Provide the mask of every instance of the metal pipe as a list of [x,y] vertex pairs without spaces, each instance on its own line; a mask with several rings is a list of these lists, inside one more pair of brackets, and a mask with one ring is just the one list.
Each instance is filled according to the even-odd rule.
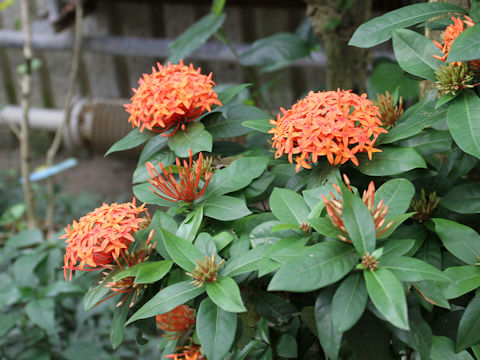
[[[51,131],[55,131],[61,122],[63,115],[63,111],[61,110],[40,108],[30,108],[30,127],[33,129],[41,129]],[[22,108],[19,106],[13,106],[7,105],[0,110],[0,125],[7,124],[11,124],[20,125],[22,120]]]

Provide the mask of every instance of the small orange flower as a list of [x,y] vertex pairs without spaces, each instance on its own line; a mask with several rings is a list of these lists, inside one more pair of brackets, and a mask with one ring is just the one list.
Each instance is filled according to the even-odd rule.
[[[201,152],[192,171],[192,152],[190,148],[189,157],[189,162],[183,160],[183,168],[181,165],[180,159],[176,157],[176,163],[178,170],[179,182],[175,179],[172,168],[166,169],[160,161],[159,164],[163,174],[158,173],[153,164],[149,162],[146,163],[147,169],[152,179],[147,180],[160,192],[151,187],[152,191],[158,196],[168,201],[175,202],[180,201],[191,202],[201,197],[204,193],[212,176],[212,172],[208,169],[202,168],[203,156]],[[198,186],[202,175],[204,178],[204,187],[198,192]]]
[[196,323],[196,319],[194,315],[194,310],[189,307],[185,305],[180,305],[175,308],[169,312],[161,315],[156,315],[156,320],[157,326],[161,329],[166,332],[173,333],[172,335],[166,335],[171,339],[176,339],[181,337],[185,335],[187,331],[191,329]]
[[143,74],[143,78],[139,79],[139,87],[133,90],[135,94],[131,99],[131,104],[125,104],[126,111],[130,114],[129,121],[133,127],[139,127],[141,132],[145,128],[161,133],[175,127],[172,134],[176,132],[180,126],[184,131],[186,122],[191,122],[195,120],[206,111],[210,111],[213,105],[222,105],[212,87],[215,85],[211,73],[207,76],[200,73],[201,69],[194,70],[193,63],[186,67],[181,59],[179,64],[164,66],[157,62],[158,70],[152,67],[152,74]]
[[[456,18],[454,17],[451,18],[454,23],[450,25],[445,29],[444,36],[444,40],[442,44],[434,40],[434,44],[443,52],[443,56],[433,55],[433,57],[445,62],[449,54],[450,49],[455,39],[467,28],[471,27],[475,25],[475,23],[469,16],[465,16],[465,20],[463,20],[459,17]],[[471,65],[476,66],[480,66],[480,61],[476,60],[471,62]],[[461,62],[452,62],[451,65],[461,65]]]
[[199,345],[194,344],[190,346],[185,346],[177,350],[181,351],[179,353],[171,354],[166,356],[167,359],[182,360],[207,360],[207,359],[203,354]]
[[273,134],[273,147],[278,148],[274,157],[279,158],[283,153],[288,154],[289,163],[292,163],[293,155],[296,155],[296,172],[301,167],[309,169],[312,163],[316,163],[319,156],[326,156],[329,162],[334,165],[345,163],[349,160],[358,166],[358,161],[355,154],[361,152],[367,152],[370,159],[373,152],[378,152],[382,150],[373,148],[375,142],[380,133],[388,132],[383,128],[378,109],[371,101],[366,98],[366,94],[359,96],[348,91],[339,90],[335,91],[310,92],[307,97],[299,101],[288,111],[281,109],[283,115],[279,114],[276,121],[270,121],[275,127],[268,132]]
[[[117,295],[122,293],[126,294],[122,300],[116,304],[116,307],[121,306],[132,292],[136,293],[129,306],[129,307],[133,307],[140,290],[147,286],[144,284],[135,283],[135,276],[129,276],[118,280],[109,282],[104,286],[110,290],[106,297],[97,303],[97,305]],[[152,244],[150,242],[154,234],[154,230],[151,231],[147,240],[144,248],[133,253],[131,253],[127,250],[121,252],[121,258],[124,262],[123,267],[118,257],[114,256],[118,269],[123,270],[130,268],[135,265],[147,261],[156,245],[156,242]],[[100,284],[107,278],[109,274],[108,272],[103,272],[104,279],[99,282]],[[115,271],[114,267],[111,271]]]
[[91,271],[106,268],[111,268],[111,263],[114,258],[118,258],[128,247],[130,243],[134,241],[133,233],[140,229],[140,225],[147,220],[138,216],[143,212],[147,211],[144,204],[137,208],[135,197],[132,202],[120,204],[115,203],[110,205],[105,204],[84,216],[79,221],[75,221],[65,229],[65,235],[60,236],[60,239],[66,239],[67,246],[64,258],[64,275],[67,280],[67,270],[71,270],[69,278],[71,280],[73,270]]
[[[385,205],[383,198],[375,208],[375,186],[372,180],[368,187],[368,189],[363,192],[362,200],[369,210],[373,218],[377,238],[393,225],[393,220],[386,224],[386,216],[389,207]],[[330,191],[330,199],[327,199],[322,193],[322,199],[326,207],[327,213],[330,218],[333,225],[347,236],[348,234],[342,218],[343,214],[343,203],[342,199],[336,199],[335,195]],[[350,184],[348,177],[344,174],[344,181],[350,191],[351,191]],[[351,242],[346,236],[338,235],[339,239],[346,242],[351,243]],[[335,184],[331,184],[341,197],[341,189]]]

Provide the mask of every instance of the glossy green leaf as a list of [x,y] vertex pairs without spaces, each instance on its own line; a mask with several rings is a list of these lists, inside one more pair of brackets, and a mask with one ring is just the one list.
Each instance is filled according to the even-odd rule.
[[221,91],[217,92],[218,95],[218,99],[222,104],[224,106],[234,99],[235,97],[236,96],[246,88],[252,85],[253,84],[247,83],[243,84],[232,86],[225,88]]
[[251,214],[251,212],[246,205],[244,200],[239,198],[224,195],[220,195],[222,196],[210,197],[203,202],[204,210],[204,215],[218,220],[229,221],[241,218]]
[[442,55],[441,51],[437,48],[431,40],[426,38],[426,37],[408,29],[398,29],[393,31],[392,39],[395,56],[399,64],[406,72],[432,81],[436,81],[435,70],[444,63],[431,55]]
[[222,111],[222,114],[219,113],[220,116],[210,117],[203,121],[206,127],[206,130],[210,132],[215,139],[234,137],[244,135],[249,133],[252,131],[251,127],[247,127],[242,124],[247,121],[256,122],[254,123],[269,121],[272,117],[259,108],[254,106],[239,104],[230,106]]
[[108,294],[109,290],[105,285],[110,282],[115,274],[114,272],[110,272],[108,276],[99,284],[95,283],[94,286],[90,287],[86,294],[84,295],[83,299],[83,303],[85,311],[89,310],[96,306],[99,301],[101,300]]
[[179,62],[179,60],[184,59],[209,39],[222,25],[225,20],[226,16],[225,14],[217,15],[210,13],[199,20],[178,37],[174,42],[169,45],[168,49],[170,54],[166,62],[174,64]]
[[337,239],[339,234],[340,235],[345,236],[345,234],[343,233],[337,228],[333,225],[331,220],[327,217],[323,217],[319,218],[309,219],[308,222],[313,228],[314,230],[323,235],[334,239]]
[[416,282],[413,284],[419,295],[419,296],[423,297],[426,301],[434,305],[448,309],[450,309],[450,304],[434,281],[425,280],[425,281]]
[[[147,167],[145,163],[147,161],[151,162],[161,174],[161,170],[159,165],[160,161],[164,167],[171,165],[175,162],[175,154],[168,149],[162,149],[154,154],[154,155],[148,158],[143,162],[139,162],[139,164],[135,170],[133,176],[132,183],[140,183],[145,182],[152,178],[152,177],[148,171]],[[153,140],[157,138],[153,138]]]
[[162,134],[156,134],[145,144],[138,160],[138,165],[143,164],[150,159],[157,153],[162,150],[164,150],[167,144],[168,138]]
[[182,223],[180,225],[177,230],[176,234],[177,236],[186,240],[191,243],[195,238],[202,222],[203,218],[203,206],[198,206],[193,212],[189,213]]
[[131,293],[120,307],[117,307],[114,311],[114,313],[111,325],[110,334],[110,341],[114,350],[123,342],[125,334],[124,333],[124,325],[126,321],[130,308],[131,298],[134,295]]
[[163,314],[168,312],[205,292],[205,287],[197,287],[191,284],[189,280],[177,283],[176,283],[163,289],[148,301],[127,321],[126,325],[127,325],[137,320],[152,317],[156,315]]
[[277,342],[275,347],[276,353],[279,356],[283,358],[297,358],[297,343],[296,339],[292,335],[286,334],[281,334]]
[[255,41],[247,51],[241,54],[239,60],[242,65],[247,66],[261,66],[263,71],[267,72],[277,70],[291,64],[294,60],[308,56],[310,53],[310,48],[306,42],[303,39],[296,35],[291,33],[278,33],[271,36]]
[[0,337],[3,338],[11,329],[15,327],[16,324],[20,319],[21,318],[18,313],[9,313],[5,314],[4,313],[0,314]]
[[42,233],[39,229],[35,228],[34,229],[24,230],[19,233],[12,236],[6,241],[4,246],[14,249],[20,249],[18,248],[28,247],[40,244],[44,242],[45,240]]
[[374,46],[390,39],[393,30],[408,27],[438,16],[446,15],[450,12],[455,11],[464,13],[465,10],[455,5],[443,3],[421,3],[403,7],[389,12],[381,16],[375,18],[365,23],[358,27],[349,42],[349,45],[366,48]]
[[203,350],[208,359],[217,360],[221,360],[230,349],[233,343],[235,337],[237,322],[237,315],[232,312],[228,312],[220,308],[209,298],[205,298],[200,305],[196,318],[197,335]]
[[187,125],[185,131],[179,130],[175,134],[170,136],[168,140],[168,147],[175,152],[176,156],[183,158],[188,158],[190,149],[194,155],[202,151],[211,152],[213,143],[212,135],[208,131],[204,130],[204,125],[200,122],[195,122]]
[[470,91],[465,91],[454,100],[452,102],[447,111],[447,118],[448,126],[454,140],[461,149],[467,153],[480,158],[480,100],[474,92],[469,90]]
[[480,213],[480,188],[479,184],[475,182],[476,183],[469,183],[454,187],[446,194],[442,197],[440,201],[440,205],[450,210],[463,214],[473,214]]
[[382,257],[396,256],[400,256],[405,254],[411,250],[415,245],[415,239],[389,239],[383,246],[383,252]]
[[269,203],[270,203],[272,213],[281,221],[301,225],[306,221],[310,211],[305,201],[302,196],[288,189],[279,188],[275,188],[271,194]]
[[224,310],[233,313],[246,311],[246,308],[244,307],[239,288],[235,281],[230,277],[225,276],[213,282],[207,283],[206,288],[207,293],[211,300],[217,305]]
[[153,186],[148,182],[143,183],[139,184],[133,186],[133,191],[134,195],[139,202],[144,202],[148,204],[153,204],[161,206],[167,206],[169,207],[176,204],[175,203],[161,198],[152,191]]
[[177,236],[163,229],[159,229],[163,239],[163,243],[168,253],[177,265],[186,271],[192,272],[196,265],[196,260],[202,260],[203,256],[199,250],[193,245],[188,241]]
[[461,296],[479,287],[480,285],[480,266],[454,266],[456,267],[451,267],[444,270],[444,274],[450,277],[451,281],[447,283],[442,283],[438,284],[443,293],[447,299],[453,299]]
[[385,258],[381,257],[379,265],[382,269],[387,269],[393,273],[399,280],[409,282],[426,280],[449,281],[449,278],[440,271],[440,270],[426,262],[413,258],[405,256],[391,256]]
[[[368,97],[371,99],[376,99],[377,94],[383,94],[387,91],[394,96],[401,96],[405,100],[417,101],[419,96],[418,81],[414,80],[407,76],[408,75],[396,62],[388,61],[385,59],[381,59],[384,60],[374,67],[373,71],[367,82]],[[407,116],[407,111],[405,111],[403,116]]]
[[409,207],[412,199],[415,194],[415,188],[411,182],[406,179],[392,179],[380,186],[375,193],[375,207],[383,199],[385,206],[389,207],[387,215],[391,217],[405,213]]
[[270,119],[261,119],[259,120],[247,120],[242,123],[243,126],[256,130],[263,133],[268,133],[272,128],[274,126],[270,123]]
[[468,348],[473,345],[480,343],[480,297],[474,297],[469,303],[466,308],[463,314],[459,324],[458,331],[456,347],[456,352],[459,352]]
[[404,147],[411,147],[421,155],[424,157],[434,154],[442,153],[450,150],[452,146],[453,139],[449,131],[442,131],[431,129],[424,129],[423,131],[412,137],[399,142],[398,145]]
[[448,53],[447,62],[468,61],[480,59],[480,27],[479,25],[467,28],[456,37]]
[[45,330],[49,334],[56,334],[55,325],[55,316],[54,312],[55,304],[53,299],[47,298],[41,299],[34,299],[27,303],[25,307],[25,311],[30,320],[36,325]]
[[431,359],[438,359],[461,360],[475,360],[466,350],[459,352],[461,353],[456,353],[455,346],[454,342],[450,338],[442,336],[433,336],[433,342],[431,352]]
[[228,276],[232,277],[253,271],[255,271],[258,269],[258,265],[264,255],[268,249],[267,245],[255,247],[255,248],[243,253],[236,256],[232,256],[226,263],[224,267],[221,271],[222,276]]
[[414,150],[409,148],[389,146],[390,147],[384,146],[381,153],[374,153],[372,156],[372,160],[369,160],[367,156],[362,154],[359,158],[360,165],[359,167],[359,171],[366,175],[375,176],[383,176],[399,174],[416,168],[427,168],[426,164],[422,157]]
[[226,231],[223,231],[213,236],[213,240],[215,244],[217,251],[219,252],[231,243],[235,238],[235,237],[234,233]]
[[168,260],[163,260],[161,261],[151,261],[143,263],[139,263],[143,266],[138,267],[138,269],[136,273],[136,277],[134,282],[137,284],[144,284],[153,283],[163,278],[169,271],[174,261]]
[[239,190],[249,185],[253,179],[258,178],[264,171],[269,161],[268,157],[262,157],[248,157],[237,159],[225,168],[215,172],[212,177],[205,193],[205,199],[212,197],[221,195]]
[[404,290],[400,282],[392,272],[384,268],[380,268],[374,271],[369,271],[367,270],[363,272],[366,283],[368,293],[370,298],[379,312],[391,323],[397,327],[405,330],[409,330],[406,300]]
[[372,215],[365,204],[360,197],[353,195],[342,182],[341,189],[343,201],[343,210],[342,219],[348,234],[349,239],[351,240],[359,256],[363,256],[364,254],[374,252],[376,241],[376,232]]
[[105,154],[105,157],[114,152],[126,150],[134,148],[144,143],[153,137],[155,133],[151,131],[144,129],[141,133],[139,127],[130,132],[123,138],[115,143],[110,148]]
[[352,246],[348,244],[340,242],[323,242],[305,249],[304,253],[282,266],[274,276],[267,289],[271,291],[277,290],[281,291],[306,292],[322,288],[339,280],[345,276],[358,262],[358,258]]
[[253,292],[252,300],[256,310],[261,316],[271,323],[280,325],[287,322],[298,313],[298,309],[286,299],[280,296],[267,292],[257,290]]
[[258,266],[258,277],[261,277],[267,274],[276,270],[280,267],[282,263],[278,261],[272,259],[276,256],[278,256],[283,253],[300,254],[305,250],[305,244],[309,239],[305,237],[303,238],[293,237],[291,238],[285,238],[281,239],[272,245],[267,245],[268,249],[261,260]]
[[350,329],[358,320],[362,315],[366,307],[368,296],[364,280],[359,273],[353,273],[346,278],[337,289],[333,297],[331,311],[331,315],[334,326],[337,333],[342,333]]
[[226,0],[213,0],[211,9],[212,13],[218,16],[221,15],[222,12],[226,3]]
[[480,250],[480,236],[476,231],[469,227],[446,219],[435,218],[437,219],[432,219],[435,225],[435,231],[448,251],[461,260],[468,264],[473,265],[479,262]]
[[332,299],[333,291],[326,289],[321,291],[316,300],[315,305],[314,312],[316,327],[316,333],[319,339],[322,348],[326,356],[327,356],[331,359],[337,359],[338,354],[342,343],[342,335],[336,332],[331,318],[332,310]]

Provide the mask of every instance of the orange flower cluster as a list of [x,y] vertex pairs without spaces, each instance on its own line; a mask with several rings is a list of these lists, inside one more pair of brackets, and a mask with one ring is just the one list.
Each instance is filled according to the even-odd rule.
[[130,243],[134,241],[133,233],[135,233],[146,219],[138,216],[143,212],[147,211],[144,204],[137,208],[135,197],[131,202],[120,204],[115,203],[110,205],[105,204],[84,216],[79,221],[75,221],[65,229],[65,234],[59,239],[66,239],[67,246],[64,258],[64,275],[67,280],[67,270],[71,270],[69,279],[71,280],[73,270],[81,270],[86,271],[99,270],[105,268],[111,268],[110,264],[114,258],[118,258],[128,247]]
[[171,339],[176,339],[181,337],[185,335],[187,331],[191,329],[196,323],[196,319],[194,315],[194,310],[189,307],[185,305],[180,305],[175,308],[169,312],[161,315],[156,315],[156,323],[159,328],[166,332],[173,333],[173,335],[166,335]]
[[293,155],[296,155],[296,172],[302,167],[310,169],[312,163],[316,163],[319,156],[326,156],[329,162],[334,165],[345,163],[349,160],[358,166],[358,161],[355,154],[361,152],[367,152],[370,159],[372,153],[382,151],[373,147],[379,134],[388,132],[382,126],[378,109],[371,101],[366,98],[366,94],[359,96],[349,91],[340,90],[334,91],[310,92],[307,97],[299,101],[289,110],[281,109],[283,115],[279,114],[276,121],[270,120],[275,127],[268,132],[273,134],[273,142],[272,147],[278,148],[274,157],[279,158],[283,153],[288,154],[289,163],[292,163]]
[[[140,290],[146,286],[145,284],[141,284],[135,283],[135,276],[127,276],[116,281],[112,281],[104,286],[110,290],[106,297],[97,303],[97,305],[119,294],[126,294],[121,301],[116,304],[116,307],[120,307],[133,291],[135,295],[128,307],[133,307]],[[124,261],[123,267],[118,257],[114,257],[115,260],[118,267],[121,271],[132,267],[137,264],[147,261],[156,245],[156,242],[152,244],[150,243],[155,231],[152,229],[146,242],[145,247],[135,252],[131,253],[127,250],[121,252],[121,257]],[[104,278],[99,283],[101,284],[109,276],[109,272],[103,272]]]
[[[469,16],[465,16],[465,20],[463,20],[459,17],[452,17],[453,24],[449,25],[445,30],[444,35],[444,39],[443,44],[438,43],[437,41],[433,41],[436,46],[443,52],[443,56],[433,55],[433,57],[445,62],[449,54],[450,49],[454,41],[467,27],[471,27],[475,25],[475,23]],[[480,61],[471,61],[472,65],[476,66],[480,66]],[[461,65],[461,62],[452,62],[451,65]]]
[[183,346],[185,347],[179,349],[180,352],[178,353],[168,355],[165,357],[169,359],[180,360],[207,360],[207,359],[203,354],[199,345],[194,344],[190,346]]
[[[385,205],[383,198],[375,208],[375,186],[372,180],[368,187],[368,189],[363,192],[362,200],[369,210],[373,218],[377,237],[381,235],[393,225],[393,220],[386,224],[386,216],[389,207]],[[347,231],[342,218],[343,214],[343,201],[340,199],[336,199],[335,195],[330,191],[330,199],[327,199],[322,193],[322,199],[326,207],[327,213],[331,220],[332,224],[346,235],[348,235]],[[351,192],[350,182],[347,176],[344,173],[343,177],[345,183]],[[339,239],[346,242],[351,243],[351,242],[346,236],[338,235]],[[341,196],[341,189],[335,184],[331,184],[340,196]]]
[[[150,188],[156,195],[168,201],[175,202],[180,201],[191,202],[201,197],[204,193],[213,174],[209,168],[202,167],[203,163],[203,155],[201,152],[192,171],[192,152],[190,148],[189,155],[189,162],[183,161],[183,168],[181,165],[180,159],[176,157],[176,163],[178,170],[179,181],[176,180],[173,174],[173,171],[170,167],[167,171],[161,162],[159,162],[163,175],[158,172],[152,163],[146,162],[147,169],[152,179],[147,180],[160,192],[157,192],[154,188]],[[198,186],[202,175],[204,178],[204,187],[198,192]]]
[[135,94],[131,99],[131,104],[125,104],[126,111],[130,114],[129,121],[133,127],[139,127],[141,132],[145,128],[161,133],[175,127],[172,134],[176,132],[180,126],[185,130],[185,123],[195,121],[205,110],[210,111],[213,105],[222,105],[212,87],[216,84],[212,80],[212,73],[207,76],[200,73],[201,69],[194,70],[193,63],[186,67],[181,59],[180,64],[164,66],[157,62],[158,70],[152,67],[152,74],[143,74],[143,78],[139,79],[139,87],[133,90]]

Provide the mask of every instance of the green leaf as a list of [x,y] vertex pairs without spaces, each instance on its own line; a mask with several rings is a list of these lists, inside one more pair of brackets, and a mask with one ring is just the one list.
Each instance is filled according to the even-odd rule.
[[433,342],[431,352],[431,359],[437,359],[460,360],[474,360],[474,358],[465,350],[459,353],[455,353],[455,346],[454,342],[450,338],[442,336],[433,336]]
[[152,190],[153,186],[148,182],[143,183],[139,184],[133,186],[133,191],[134,195],[140,202],[144,202],[148,204],[153,204],[167,207],[171,207],[176,205],[176,203],[164,199],[155,194]]
[[452,144],[453,140],[449,131],[442,131],[431,129],[424,129],[423,131],[416,135],[410,138],[401,141],[397,144],[403,147],[410,147],[415,149],[421,156],[425,157],[430,155],[435,154],[446,152],[452,148]]
[[450,210],[463,214],[473,214],[480,213],[480,188],[477,183],[469,183],[454,187],[446,194],[442,197],[440,201],[440,205]]
[[250,86],[253,84],[247,83],[246,84],[242,84],[234,86],[231,86],[223,90],[218,92],[218,99],[222,104],[224,106],[235,98],[235,96],[239,94],[241,91]]
[[211,12],[217,16],[220,16],[226,3],[226,0],[213,0],[212,5]]
[[36,325],[45,330],[49,334],[56,334],[55,327],[55,321],[54,310],[55,304],[53,299],[47,298],[41,299],[34,299],[27,303],[25,307],[25,311],[30,320]]
[[[30,73],[32,73],[37,70],[40,69],[43,64],[43,63],[42,59],[38,58],[32,58],[30,62],[30,68],[29,70],[26,62],[20,63],[22,64],[17,65],[16,70],[18,75],[23,75],[27,73],[30,69]],[[7,6],[10,6],[9,1],[11,0],[4,0],[7,2]],[[3,3],[1,4],[0,5],[0,9],[3,7],[4,3]]]
[[225,20],[226,16],[225,14],[217,15],[210,13],[202,18],[193,25],[191,26],[172,43],[168,47],[170,55],[166,61],[174,64],[179,62],[179,60],[184,59],[208,40],[222,25]]
[[224,276],[216,281],[208,283],[205,287],[208,295],[213,302],[221,308],[226,311],[235,313],[238,312],[243,312],[247,309],[244,307],[239,288],[235,281],[230,277],[226,277]]
[[474,92],[469,90],[465,91],[454,100],[452,102],[447,111],[447,121],[450,132],[457,145],[465,152],[474,156],[480,159],[480,100]]
[[193,155],[203,151],[211,152],[213,143],[212,135],[208,131],[204,130],[204,125],[200,122],[195,122],[186,126],[185,131],[179,130],[175,134],[170,136],[168,140],[168,147],[179,157],[184,158],[188,158],[190,149],[191,149]]
[[229,166],[214,173],[206,190],[204,199],[216,196],[239,190],[249,185],[253,179],[258,178],[264,171],[270,158],[261,156],[263,157],[247,157],[238,159],[232,162]]
[[242,122],[242,125],[249,128],[256,130],[263,133],[267,133],[273,128],[272,124],[270,124],[270,120],[264,119],[260,119],[262,120],[249,120]]
[[426,38],[426,37],[408,29],[398,29],[393,31],[393,35],[392,37],[395,56],[399,64],[406,72],[432,81],[436,81],[435,70],[444,63],[431,55],[441,55],[441,51],[437,48],[431,40]]
[[466,29],[458,35],[452,45],[448,54],[447,62],[468,61],[480,59],[480,26],[477,25]]
[[282,222],[291,223],[300,225],[307,221],[310,210],[302,196],[289,189],[278,188],[274,188],[269,201],[272,213]]
[[334,239],[338,239],[338,234],[343,236],[346,235],[333,225],[330,219],[331,218],[324,217],[320,218],[309,219],[308,222],[314,229],[314,230],[323,235]]
[[451,281],[447,283],[442,283],[438,284],[443,293],[447,299],[453,299],[461,296],[475,289],[480,286],[480,266],[457,266],[455,267],[451,267],[444,270],[444,274],[450,277]]
[[213,240],[215,244],[217,251],[219,252],[232,242],[234,240],[235,236],[232,232],[224,231],[213,236]]
[[177,283],[176,283],[163,289],[148,301],[129,319],[125,325],[127,325],[137,320],[147,318],[166,313],[172,310],[176,307],[185,303],[190,300],[195,298],[205,292],[205,287],[201,287],[199,288],[191,284],[189,280]]
[[203,202],[205,216],[224,221],[229,221],[241,218],[251,214],[251,212],[247,207],[244,200],[239,198],[223,195],[215,197],[210,197]]
[[5,246],[13,249],[17,249],[25,247],[28,247],[40,244],[45,241],[42,233],[39,229],[35,228],[33,229],[25,230],[19,233],[12,236],[5,242]]
[[1,314],[0,315],[0,337],[2,338],[13,328],[14,328],[17,322],[21,318],[18,313],[9,313],[5,314],[3,313]]
[[368,296],[364,280],[359,273],[352,273],[345,279],[342,282],[335,292],[332,302],[331,315],[334,327],[337,333],[342,333],[354,326],[363,313],[367,304]]
[[464,225],[445,219],[436,218],[431,220],[435,223],[435,231],[448,251],[455,256],[468,264],[473,265],[478,263],[480,252],[480,235],[473,229]]
[[[417,101],[419,96],[418,81],[411,79],[397,63],[385,60],[376,65],[367,83],[368,98],[375,99],[377,94],[383,94],[387,91],[395,97],[400,96],[405,100]],[[409,112],[405,111],[403,116],[406,117]],[[382,137],[381,135],[378,140]]]
[[279,325],[283,324],[287,322],[298,313],[298,309],[292,304],[284,298],[277,295],[259,290],[255,290],[253,293],[252,300],[256,310],[261,316],[271,323]]
[[391,323],[397,327],[405,330],[409,330],[407,307],[404,290],[400,282],[393,273],[386,269],[380,268],[374,271],[363,271],[368,293],[377,310]]
[[164,167],[171,165],[175,162],[175,154],[168,149],[162,149],[149,158],[142,162],[139,161],[138,165],[134,172],[133,176],[132,183],[140,183],[145,182],[152,178],[152,177],[148,171],[146,164],[146,160],[150,162],[155,166],[158,171],[160,171],[159,163],[161,162]]
[[389,207],[387,215],[391,217],[405,213],[409,207],[412,199],[415,194],[415,188],[411,182],[406,179],[392,179],[380,186],[375,193],[375,207],[383,199],[385,206]]
[[201,302],[196,319],[196,332],[203,350],[208,359],[217,360],[222,360],[232,345],[235,337],[237,322],[237,315],[234,313],[225,311],[217,306],[210,298],[206,298]]
[[305,250],[305,243],[309,240],[306,237],[302,238],[294,237],[292,238],[284,238],[279,240],[272,245],[267,245],[268,249],[261,260],[258,267],[258,277],[261,277],[267,274],[276,270],[280,267],[282,263],[274,260],[271,260],[276,256],[278,256],[283,253],[300,254]]
[[354,46],[365,48],[374,46],[388,40],[392,35],[393,30],[404,28],[411,26],[432,18],[447,14],[453,11],[465,13],[465,10],[455,5],[443,3],[423,3],[406,6],[389,12],[379,17],[373,19],[359,26],[356,30],[348,44]]
[[367,156],[363,154],[359,156],[359,163],[360,161],[359,171],[366,175],[375,176],[383,176],[399,174],[415,168],[427,168],[426,164],[422,157],[413,149],[400,147],[389,146],[389,147],[382,147],[382,152],[373,154],[373,159],[369,160]]
[[142,151],[138,160],[138,165],[143,164],[150,159],[157,153],[162,150],[166,150],[165,147],[167,144],[168,138],[162,134],[156,134],[146,143]]
[[196,239],[194,244],[196,248],[200,250],[201,253],[205,256],[209,257],[213,255],[218,256],[218,254],[216,246],[214,241],[210,234],[206,233],[200,233]]
[[480,343],[480,297],[474,297],[469,303],[465,310],[459,323],[456,347],[456,352],[459,352],[468,348],[476,344]]
[[144,129],[141,133],[139,127],[130,132],[123,138],[111,146],[109,150],[105,153],[105,157],[114,152],[126,150],[134,148],[144,143],[153,137],[155,133],[151,131]]
[[115,274],[115,272],[110,272],[108,276],[100,283],[90,288],[84,296],[83,301],[85,311],[89,310],[96,306],[99,301],[101,300],[108,294],[109,290],[105,285],[110,282]]
[[124,338],[124,326],[130,307],[131,297],[134,295],[130,293],[128,297],[121,306],[115,309],[112,321],[110,333],[110,341],[114,350],[123,342]]
[[382,269],[387,269],[393,273],[399,280],[410,282],[426,280],[449,281],[449,278],[438,269],[428,263],[421,260],[405,256],[392,256],[384,258],[382,255],[379,265]]
[[336,282],[342,278],[355,266],[358,261],[358,256],[356,255],[352,246],[348,244],[340,242],[323,242],[307,248],[302,255],[282,266],[273,277],[267,289],[271,291],[276,290],[298,292],[307,292],[315,290]]
[[264,245],[265,246],[259,246],[255,248],[243,253],[236,256],[233,256],[226,262],[224,267],[221,271],[222,276],[228,276],[232,277],[257,270],[258,269],[258,265],[264,255],[268,249],[268,246]]
[[138,266],[134,283],[139,284],[146,284],[153,283],[161,279],[168,273],[171,268],[173,261],[169,260],[163,260],[161,261],[151,261],[143,263],[137,264],[143,266]]
[[275,347],[276,353],[279,357],[288,358],[297,358],[297,342],[295,338],[291,335],[287,334],[282,334],[278,339]]
[[176,233],[177,236],[186,240],[191,243],[195,238],[202,222],[203,218],[203,206],[198,206],[193,212],[189,213],[182,223],[180,225]]
[[255,41],[252,45],[249,50],[241,54],[239,60],[242,65],[247,66],[262,66],[262,72],[268,72],[277,70],[291,64],[294,60],[308,56],[310,53],[310,48],[306,42],[303,39],[296,35],[291,33],[278,33],[271,36]]
[[363,201],[359,197],[354,195],[347,189],[345,185],[341,184],[342,197],[343,201],[343,211],[342,218],[350,240],[351,240],[359,256],[363,256],[364,254],[374,252],[376,241],[376,231],[372,215]]
[[332,299],[333,291],[326,289],[321,291],[316,300],[314,311],[317,335],[319,339],[322,349],[327,357],[333,359],[337,359],[342,341],[342,335],[336,332],[331,318],[332,310]]
[[426,280],[426,281],[415,282],[414,285],[420,296],[422,296],[425,300],[434,305],[448,309],[450,309],[450,304],[434,281],[430,281]]
[[177,265],[186,271],[191,272],[197,266],[196,260],[204,259],[200,251],[193,245],[188,241],[177,236],[163,229],[159,229],[162,236],[164,245],[168,253]]

